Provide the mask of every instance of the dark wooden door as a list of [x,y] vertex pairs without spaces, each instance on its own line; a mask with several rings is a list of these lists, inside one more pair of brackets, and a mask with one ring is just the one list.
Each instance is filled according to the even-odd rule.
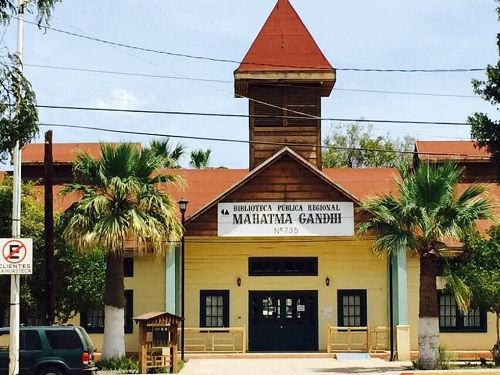
[[249,291],[249,350],[254,351],[315,351],[318,347],[317,304],[317,291]]

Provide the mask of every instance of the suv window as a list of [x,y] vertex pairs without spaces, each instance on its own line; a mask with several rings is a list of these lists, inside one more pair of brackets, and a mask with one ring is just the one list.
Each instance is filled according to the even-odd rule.
[[47,330],[46,333],[47,338],[52,349],[83,349],[82,344],[78,335],[75,330]]
[[37,331],[31,330],[21,330],[20,333],[20,350],[40,350],[42,349],[39,334]]

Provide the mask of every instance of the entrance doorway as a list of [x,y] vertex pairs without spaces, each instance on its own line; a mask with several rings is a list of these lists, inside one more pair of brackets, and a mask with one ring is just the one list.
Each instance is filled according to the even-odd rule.
[[249,291],[249,350],[254,351],[318,351],[317,302],[317,291]]

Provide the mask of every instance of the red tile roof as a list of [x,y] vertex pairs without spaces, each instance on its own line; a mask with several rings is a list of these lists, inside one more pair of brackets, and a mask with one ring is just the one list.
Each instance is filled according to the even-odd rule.
[[440,161],[450,160],[463,161],[488,161],[492,155],[483,148],[479,148],[476,142],[472,141],[417,141],[415,145],[415,149],[419,154],[419,160]]
[[[187,207],[186,218],[190,217],[199,210],[211,202],[220,195],[244,179],[250,172],[245,169],[170,169],[165,172],[180,175],[183,181],[179,184],[166,184],[160,187],[168,192],[175,202],[183,198],[187,199],[189,203]],[[349,193],[362,202],[374,196],[397,192],[397,170],[393,168],[363,168],[359,169],[337,168],[323,169],[323,174]],[[55,211],[62,212],[78,199],[78,194],[73,194],[63,197],[59,193],[63,186],[57,185],[54,189],[54,205]],[[487,195],[494,203],[494,215],[500,218],[500,184],[491,183],[485,184],[488,190]],[[478,222],[479,229],[483,232],[493,224],[491,220],[483,220]],[[461,193],[471,184],[465,183],[460,183],[457,193]],[[43,203],[43,186],[40,186],[39,200]],[[459,246],[459,243],[453,243],[452,246]]]
[[[194,213],[250,174],[247,169],[169,169],[165,172],[180,176],[183,180],[178,184],[165,184],[160,187],[171,194],[173,200],[177,201],[185,197],[189,202],[187,208],[186,217],[190,217]],[[392,168],[369,168],[363,169],[330,168],[322,170],[324,174],[339,186],[359,200],[364,201],[371,197],[398,191],[396,184],[397,171]],[[73,201],[77,199],[76,194],[64,197],[58,195],[63,186],[56,185],[54,189],[54,203],[56,211],[63,211],[68,208]]]
[[246,169],[218,169],[171,169],[167,170],[168,173],[177,175],[181,177],[183,182],[176,184],[166,184],[161,187],[170,194],[175,201],[179,201],[182,197],[189,201],[187,206],[186,217],[188,218],[223,192],[244,178],[250,172]]
[[[100,143],[53,143],[53,160],[55,164],[72,164],[75,160],[76,152],[84,152],[89,154],[94,157],[98,157],[100,154]],[[22,151],[22,164],[44,164],[44,143],[40,144],[29,144],[24,147]],[[137,147],[142,147],[140,143],[136,143]]]
[[[186,214],[187,219],[225,192],[245,179],[251,173],[246,169],[224,169],[167,169],[162,172],[179,175],[183,181],[178,184],[166,184],[160,187],[170,193],[174,202],[184,198],[189,201]],[[397,189],[396,181],[398,174],[397,170],[393,168],[362,168],[358,169],[344,168],[326,168],[321,172],[324,176],[356,199],[362,202],[371,197],[390,193],[397,194]],[[71,144],[54,146],[54,153],[59,161],[64,160],[70,162],[75,149],[84,150],[88,152],[99,152],[99,144]],[[64,197],[60,195],[61,185],[55,185],[54,190],[54,207],[56,211],[62,212],[78,199],[78,194],[71,194]],[[494,204],[494,212],[496,216],[500,216],[500,185],[495,183],[487,183],[488,193]],[[43,150],[43,145],[30,145],[28,149],[31,162],[40,162],[43,153],[36,154],[36,150]],[[418,149],[438,151],[442,149],[443,142],[419,142],[423,147]],[[460,150],[466,150],[469,146],[469,156],[475,151],[471,142],[459,142]],[[491,225],[491,221],[483,221],[479,223],[480,230],[484,230]],[[459,194],[467,187],[470,183],[461,183],[459,187]],[[43,203],[43,186],[39,186],[39,199]],[[5,173],[0,171],[0,180]],[[449,151],[457,150],[452,147]],[[457,142],[449,142],[453,145]]]
[[394,168],[326,168],[322,170],[331,180],[345,189],[362,202],[366,201],[369,198],[379,195],[387,194],[391,193],[396,194],[397,190],[396,178],[398,177],[398,171]]
[[[100,143],[62,143],[60,144],[53,144],[53,157],[54,163],[72,163],[75,159],[75,151],[82,152],[87,152],[94,156],[100,155]],[[45,144],[41,143],[42,144],[27,144],[22,150],[22,164],[44,164],[44,148]]]
[[238,68],[237,72],[291,71],[333,71],[333,68],[321,51],[302,21],[288,0],[279,0]]
[[[186,217],[190,216],[206,204],[217,197],[222,192],[241,180],[249,171],[245,169],[170,169],[162,171],[170,174],[174,174],[181,177],[181,181],[176,184],[169,183],[160,185],[160,189],[167,191],[175,202],[183,198],[189,201],[187,208]],[[80,197],[75,193],[65,196],[59,195],[63,185],[54,185],[54,211],[63,212],[75,201]],[[43,203],[43,186],[38,186],[40,192],[38,195],[39,201]]]

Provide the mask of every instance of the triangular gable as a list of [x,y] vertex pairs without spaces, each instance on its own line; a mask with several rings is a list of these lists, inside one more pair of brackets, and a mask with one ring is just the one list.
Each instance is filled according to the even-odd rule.
[[323,54],[297,13],[288,0],[279,0],[256,38],[236,72],[292,71],[333,71],[334,69]]
[[[215,208],[218,203],[228,198],[235,199],[240,195],[244,194],[248,201],[263,199],[270,201],[292,201],[305,200],[310,201],[312,196],[320,202],[322,191],[326,197],[336,197],[343,200],[353,202],[356,207],[360,205],[359,200],[334,182],[326,175],[317,169],[295,152],[289,148],[285,147],[273,156],[253,170],[243,179],[222,193],[217,197],[195,213],[187,220],[186,224],[189,230],[190,225],[196,222],[198,218]],[[304,181],[311,176],[315,178],[315,181],[321,181],[317,192],[303,191],[304,183],[301,181],[296,185],[302,189],[287,192],[289,199],[277,198],[273,200],[273,195],[278,196],[282,195],[283,191],[272,192],[268,191],[250,191],[249,187],[255,182],[257,187],[261,183],[257,180],[267,181],[266,172],[271,171],[273,169],[282,171],[284,167],[296,175],[304,175]],[[278,183],[276,186],[289,186],[286,178],[295,178],[282,172],[283,184]],[[300,198],[300,194],[304,194],[304,198]]]

